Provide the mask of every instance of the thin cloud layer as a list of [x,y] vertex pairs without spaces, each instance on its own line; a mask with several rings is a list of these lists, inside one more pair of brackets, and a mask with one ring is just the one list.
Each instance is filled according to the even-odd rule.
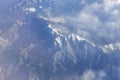
[[[71,32],[87,39],[91,41],[97,45],[99,46],[103,46],[112,43],[112,44],[120,41],[120,37],[119,33],[120,27],[120,14],[119,16],[120,10],[120,1],[118,0],[104,0],[100,2],[101,1],[94,1],[94,0],[90,2],[86,0],[82,0],[82,1],[77,0],[73,2],[74,6],[68,3],[72,2],[71,0],[61,1],[54,1],[52,0],[53,4],[54,2],[54,7],[50,6],[49,5],[50,9],[48,9],[49,15],[47,12],[48,16],[46,17],[45,15],[44,17],[53,24],[54,24],[54,27],[61,29],[63,30],[61,31],[68,30],[65,32]],[[58,15],[57,12],[58,12],[60,13]],[[41,16],[41,14],[38,15]],[[60,12],[58,11],[62,11]],[[58,25],[59,23],[59,27]],[[67,13],[68,12],[70,13]]]

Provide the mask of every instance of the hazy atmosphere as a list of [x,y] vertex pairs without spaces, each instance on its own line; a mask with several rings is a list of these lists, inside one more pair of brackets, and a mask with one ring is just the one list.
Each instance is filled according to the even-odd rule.
[[0,0],[0,80],[120,80],[120,22],[120,0]]

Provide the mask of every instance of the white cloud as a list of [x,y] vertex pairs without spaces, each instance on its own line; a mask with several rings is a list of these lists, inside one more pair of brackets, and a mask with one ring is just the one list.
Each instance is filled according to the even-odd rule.
[[50,18],[50,21],[56,23],[64,23],[65,22],[64,17],[53,17],[55,18]]
[[[103,0],[103,2],[101,3],[96,2],[96,1],[90,4],[86,3],[85,0],[82,4],[85,6],[81,8],[83,9],[78,10],[77,13],[71,15],[72,11],[66,15],[64,12],[58,15],[53,11],[52,10],[53,7],[51,7],[48,9],[43,10],[46,14],[47,16],[40,14],[39,13],[39,18],[42,18],[46,20],[51,24],[53,29],[55,29],[59,33],[64,35],[71,33],[76,34],[95,44],[96,45],[101,46],[108,45],[108,44],[116,42],[120,40],[120,35],[118,35],[120,29],[119,24],[120,26],[120,14],[119,16],[120,10],[115,7],[120,7],[120,0]],[[64,8],[65,7],[61,8],[60,4],[61,5],[67,7],[66,4],[70,2],[68,1],[63,2],[59,1],[54,1],[59,5],[54,5],[55,8],[56,6],[59,11],[59,8],[64,10]]]
[[85,71],[81,77],[80,80],[96,80],[96,73],[94,71],[90,70],[86,71]]
[[108,11],[114,8],[115,6],[120,5],[120,0],[104,0],[105,11]]
[[81,75],[80,79],[77,80],[103,80],[104,77],[107,76],[105,72],[101,70],[99,71],[87,70],[82,74],[84,75]]
[[117,10],[113,10],[113,15],[116,15],[114,16],[119,15],[120,11],[116,9]]
[[108,75],[103,71],[102,70],[98,71],[94,71],[89,69],[89,70],[84,71],[82,75],[75,74],[69,75],[63,77],[59,77],[55,76],[51,77],[50,80],[104,80],[102,79]]

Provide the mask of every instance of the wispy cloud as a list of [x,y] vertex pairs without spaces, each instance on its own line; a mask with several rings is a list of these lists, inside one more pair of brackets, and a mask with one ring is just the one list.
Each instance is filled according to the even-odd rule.
[[[69,3],[72,0],[68,1],[68,0],[64,2],[60,1],[55,1],[54,3],[58,5],[53,5],[56,7],[56,11],[52,11],[52,8],[54,7],[50,7],[49,12],[49,17],[47,16],[47,20],[51,21],[51,22],[55,24],[53,25],[57,27],[56,28],[62,29],[62,31],[67,30],[66,32],[69,32],[74,33],[87,39],[93,42],[98,45],[102,46],[107,44],[114,43],[120,40],[120,35],[118,35],[120,29],[119,24],[120,26],[120,14],[119,16],[120,11],[119,6],[120,8],[120,1],[118,0],[104,0],[100,2],[94,1],[90,4],[85,0],[86,1],[81,1],[75,0],[77,1],[73,3],[75,4],[79,3],[79,5],[77,5],[80,9],[73,10],[72,8],[76,8],[75,6],[73,7],[69,5]],[[69,8],[67,10],[69,13],[64,12],[60,13],[57,16],[57,11],[63,10],[67,9],[65,8]],[[58,26],[58,23],[60,23],[62,24]],[[69,6],[67,7],[68,4]],[[66,7],[61,7],[64,6]],[[46,19],[46,16],[44,16],[45,17]]]
[[57,76],[51,77],[51,79],[49,80],[56,80],[60,79],[65,80],[103,80],[103,77],[104,79],[107,75],[104,71],[100,70],[100,71],[87,70],[85,71],[84,71],[82,75],[79,75],[75,74],[67,76],[61,77],[55,77]]

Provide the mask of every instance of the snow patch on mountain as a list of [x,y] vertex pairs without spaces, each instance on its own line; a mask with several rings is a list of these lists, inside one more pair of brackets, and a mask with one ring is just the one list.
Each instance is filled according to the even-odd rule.
[[113,43],[106,45],[105,45],[102,47],[101,47],[104,52],[106,53],[110,53],[116,51],[120,51],[120,43],[119,42],[112,44]]

